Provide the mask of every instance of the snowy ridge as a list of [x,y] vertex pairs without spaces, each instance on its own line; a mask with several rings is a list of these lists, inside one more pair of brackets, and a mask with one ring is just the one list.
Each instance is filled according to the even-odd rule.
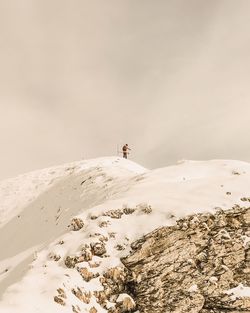
[[[193,213],[211,211],[218,207],[227,209],[238,203],[242,205],[241,198],[249,196],[250,174],[250,164],[244,162],[219,160],[199,162],[185,161],[175,166],[149,171],[132,162],[114,157],[79,162],[55,168],[27,174],[16,179],[1,183],[3,201],[1,222],[5,223],[0,230],[0,246],[3,253],[0,259],[0,290],[4,292],[0,306],[0,310],[7,313],[22,312],[72,312],[73,307],[76,312],[108,312],[99,304],[97,293],[103,290],[101,278],[109,269],[122,267],[120,258],[128,254],[130,250],[130,244],[136,239],[160,226],[172,225],[176,219]],[[83,223],[77,232],[73,230],[75,224],[68,226],[75,215]],[[79,260],[73,267],[66,266],[65,262],[70,256]],[[94,252],[94,244],[99,244],[104,251],[100,254]],[[77,290],[88,298],[83,301],[72,290]],[[86,252],[91,250],[91,257],[81,259]],[[12,187],[18,196],[12,202]],[[54,301],[56,296],[63,301],[63,305]],[[31,263],[30,256],[34,259],[27,274],[27,265]],[[107,303],[107,307],[112,307],[115,303]],[[10,247],[9,243],[10,239],[14,239]],[[21,187],[25,179],[25,186]],[[120,299],[125,297],[121,294]]]
[[[115,158],[109,158],[107,157],[84,161],[80,161],[70,163],[55,167],[52,167],[24,174],[12,179],[5,180],[0,182],[0,197],[1,201],[0,212],[0,227],[20,212],[24,206],[36,199],[39,195],[54,185],[62,179],[64,179],[74,173],[74,175],[90,168],[95,168],[99,167],[106,168],[114,167],[117,163]],[[141,173],[145,171],[144,168],[131,162],[127,162],[127,163],[123,170],[128,171]],[[123,160],[119,159],[119,164],[124,164]]]

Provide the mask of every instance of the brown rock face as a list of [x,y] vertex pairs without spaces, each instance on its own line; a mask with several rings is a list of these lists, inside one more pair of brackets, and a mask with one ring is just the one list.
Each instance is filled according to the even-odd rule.
[[175,313],[179,312],[184,313],[208,313],[212,312],[217,313],[228,312],[235,313],[250,312],[250,297],[238,298],[231,297],[226,291],[241,284],[250,287],[250,242],[246,242],[250,235],[250,209],[236,207],[228,211],[218,211],[215,215],[209,214],[199,214],[178,221],[176,226],[160,228],[131,245],[135,252],[122,260],[129,273],[125,287],[129,292],[135,301],[137,310],[141,313]]

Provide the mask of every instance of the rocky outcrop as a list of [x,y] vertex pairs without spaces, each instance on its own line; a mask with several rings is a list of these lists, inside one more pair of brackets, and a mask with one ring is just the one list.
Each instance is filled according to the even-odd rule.
[[125,290],[131,295],[135,302],[137,310],[141,313],[174,313],[181,312],[198,313],[208,313],[212,312],[217,313],[227,312],[236,313],[250,312],[250,297],[233,296],[229,290],[239,285],[250,286],[250,209],[237,207],[227,211],[220,210],[215,214],[199,214],[182,219],[177,222],[176,226],[160,228],[142,238],[132,245],[133,253],[122,260],[128,273],[125,284]]

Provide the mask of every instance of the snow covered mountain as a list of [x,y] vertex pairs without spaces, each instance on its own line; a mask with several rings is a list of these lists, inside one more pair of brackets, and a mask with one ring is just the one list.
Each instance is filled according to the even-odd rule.
[[174,225],[176,220],[191,214],[206,212],[215,212],[218,208],[229,209],[236,204],[244,205],[244,200],[250,196],[250,164],[237,161],[218,160],[198,162],[190,161],[183,161],[174,166],[153,170],[148,170],[130,161],[115,157],[110,157],[92,160],[82,161],[30,173],[0,183],[0,249],[0,312],[9,313],[62,312],[114,312],[114,303],[127,299],[133,311],[133,300],[122,292],[113,302],[111,300],[102,305],[103,275],[113,269],[123,268],[121,258],[127,256],[131,250],[131,243],[159,227]]

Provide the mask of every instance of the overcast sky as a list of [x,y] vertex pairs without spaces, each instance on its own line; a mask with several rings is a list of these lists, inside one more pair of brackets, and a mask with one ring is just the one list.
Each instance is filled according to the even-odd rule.
[[131,158],[142,165],[152,168],[173,164],[180,159],[212,159],[216,158],[250,160],[250,0],[244,0],[58,0],[0,0],[0,140],[1,144],[0,163],[0,179],[6,178],[32,170],[75,160],[116,154],[117,144],[128,143],[133,149]]

